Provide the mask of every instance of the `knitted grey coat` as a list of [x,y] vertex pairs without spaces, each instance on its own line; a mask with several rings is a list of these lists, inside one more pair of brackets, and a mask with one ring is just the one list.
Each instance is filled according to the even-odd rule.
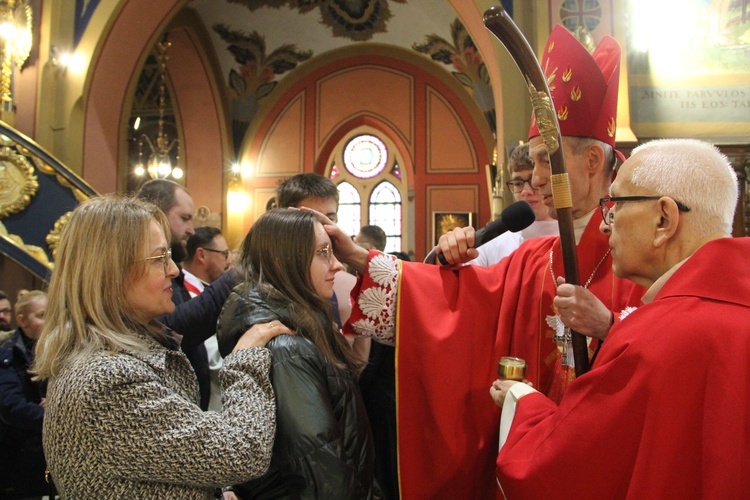
[[67,367],[49,382],[44,428],[44,447],[49,469],[63,498],[132,498],[187,499],[210,498],[213,488],[241,482],[262,475],[269,466],[275,431],[275,402],[269,379],[270,353],[266,348],[251,348],[233,353],[226,357],[220,376],[223,392],[223,412],[202,412],[197,404],[198,390],[196,377],[186,357],[179,349],[166,347],[149,338],[151,349],[147,352],[133,352],[95,355],[85,363]]

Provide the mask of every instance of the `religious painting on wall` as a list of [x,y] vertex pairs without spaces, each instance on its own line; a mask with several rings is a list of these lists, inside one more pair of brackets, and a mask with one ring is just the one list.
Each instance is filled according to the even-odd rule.
[[[636,136],[643,139],[654,137],[700,137],[717,142],[745,142],[750,134],[750,46],[750,0],[628,0],[618,3],[616,12],[612,0],[548,0],[551,26],[559,22],[572,31],[584,26],[596,43],[606,34],[616,36],[625,49],[630,97],[630,125]],[[614,16],[624,20],[624,33],[614,33]]]
[[630,82],[631,126],[638,137],[701,137],[718,142],[746,142],[750,129],[750,15],[750,7],[747,0],[682,0],[678,2],[629,0],[629,25],[627,50]]
[[437,245],[441,236],[449,232],[454,228],[471,226],[473,221],[473,214],[470,212],[433,212],[433,221],[434,245]]

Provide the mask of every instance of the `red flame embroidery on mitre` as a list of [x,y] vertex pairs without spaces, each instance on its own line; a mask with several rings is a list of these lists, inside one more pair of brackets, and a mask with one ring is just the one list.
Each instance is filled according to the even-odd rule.
[[[620,58],[621,50],[618,42],[610,36],[603,37],[593,54],[589,54],[585,47],[563,26],[557,24],[551,33],[544,51],[541,67],[545,69],[553,104],[559,119],[562,136],[592,137],[615,147],[615,138],[613,125],[617,109],[617,95],[619,83]],[[528,138],[539,135],[538,128],[533,116]],[[566,68],[558,79],[557,68]],[[555,68],[549,73],[549,68]]]

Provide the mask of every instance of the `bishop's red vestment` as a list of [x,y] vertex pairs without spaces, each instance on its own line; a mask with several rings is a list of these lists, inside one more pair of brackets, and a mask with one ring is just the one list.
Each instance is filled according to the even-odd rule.
[[[564,275],[559,237],[530,239],[501,262],[488,268],[469,266],[455,269],[410,262],[398,264],[388,256],[371,251],[366,272],[352,293],[354,311],[345,329],[348,333],[371,335],[381,340],[397,342],[397,401],[399,476],[402,498],[494,498],[497,491],[494,467],[498,446],[499,409],[489,397],[489,386],[497,378],[496,369],[500,357],[508,355],[524,358],[528,366],[527,378],[545,393],[559,398],[574,375],[574,368],[560,366],[561,350],[555,341],[556,319],[551,304],[556,292],[552,276]],[[588,287],[616,316],[628,307],[639,305],[643,288],[613,276],[607,238],[598,231],[598,218],[592,217],[577,247],[581,284],[592,278]]]

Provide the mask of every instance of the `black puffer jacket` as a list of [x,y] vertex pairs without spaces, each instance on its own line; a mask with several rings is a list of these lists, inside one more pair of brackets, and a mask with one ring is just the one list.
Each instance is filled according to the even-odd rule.
[[[269,471],[263,477],[236,487],[237,493],[243,498],[266,499],[274,498],[345,499],[360,499],[377,497],[373,480],[374,452],[369,424],[356,381],[347,370],[336,367],[326,360],[316,346],[300,332],[297,336],[282,335],[273,339],[267,346],[272,352],[271,379],[277,401],[277,432]],[[246,284],[241,284],[232,291],[220,315],[217,333],[221,355],[225,356],[232,350],[238,339],[251,325],[279,320],[294,331],[286,305],[268,303]]]

